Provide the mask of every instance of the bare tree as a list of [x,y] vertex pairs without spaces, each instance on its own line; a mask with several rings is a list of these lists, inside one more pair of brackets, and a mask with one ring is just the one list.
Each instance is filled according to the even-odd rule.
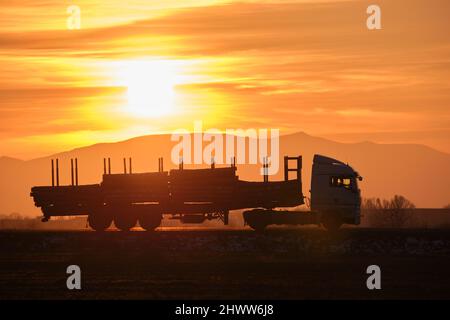
[[362,204],[361,206],[363,210],[379,210],[383,209],[386,205],[387,200],[382,200],[379,198],[365,198],[364,200],[363,198]]
[[414,214],[413,210],[415,206],[411,201],[400,195],[395,195],[392,199],[388,200],[384,199],[374,198],[364,199],[362,206],[364,213],[367,217],[369,225],[375,227],[393,227],[397,228],[404,227],[412,221]]
[[368,225],[372,227],[384,227],[386,223],[386,220],[383,213],[384,208],[388,205],[387,200],[378,198],[365,198],[362,202],[361,208],[362,208],[363,215],[367,221]]
[[389,202],[388,210],[389,214],[389,222],[391,227],[403,227],[407,225],[412,220],[413,216],[413,209],[415,209],[415,205],[410,201],[404,197],[400,195],[395,195]]

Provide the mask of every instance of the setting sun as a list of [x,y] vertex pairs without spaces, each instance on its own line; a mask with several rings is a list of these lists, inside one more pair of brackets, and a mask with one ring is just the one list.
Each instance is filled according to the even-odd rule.
[[174,64],[166,60],[153,60],[151,61],[129,61],[121,64],[119,72],[120,76],[119,82],[127,88],[127,104],[125,107],[125,111],[136,117],[158,117],[172,113],[174,108],[175,86],[177,83],[177,76]]

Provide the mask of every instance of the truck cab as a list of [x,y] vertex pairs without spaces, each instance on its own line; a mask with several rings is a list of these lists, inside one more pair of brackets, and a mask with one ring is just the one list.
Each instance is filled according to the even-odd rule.
[[332,158],[319,155],[315,155],[313,161],[311,184],[311,210],[318,213],[322,222],[326,228],[332,229],[337,228],[343,223],[355,224],[356,225],[360,224],[360,209],[361,199],[360,190],[358,187],[358,180],[362,180],[362,177],[349,165]]

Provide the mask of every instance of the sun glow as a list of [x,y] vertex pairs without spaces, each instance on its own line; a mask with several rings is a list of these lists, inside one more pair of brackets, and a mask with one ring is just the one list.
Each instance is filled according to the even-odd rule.
[[179,82],[179,77],[177,71],[176,64],[169,60],[160,60],[138,61],[128,61],[121,64],[119,68],[119,77],[121,84],[127,87],[127,102],[126,111],[132,115],[138,117],[158,117],[170,114],[174,112],[175,96],[176,96],[175,87]]

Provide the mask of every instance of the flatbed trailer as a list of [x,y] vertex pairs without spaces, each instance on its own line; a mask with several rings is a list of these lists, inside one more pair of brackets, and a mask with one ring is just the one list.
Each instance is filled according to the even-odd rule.
[[[218,219],[228,224],[229,212],[233,210],[243,210],[244,222],[254,229],[260,231],[273,224],[322,224],[328,229],[337,229],[342,223],[359,224],[360,204],[360,192],[357,185],[359,174],[346,164],[331,158],[315,155],[312,170],[310,211],[291,210],[306,203],[302,190],[302,157],[284,157],[284,181],[270,181],[265,173],[263,182],[243,181],[237,175],[237,166],[233,163],[230,167],[217,168],[213,165],[206,169],[184,169],[181,163],[178,169],[163,171],[163,159],[159,158],[159,168],[157,172],[131,173],[131,158],[128,173],[124,162],[124,174],[111,174],[109,158],[108,169],[104,158],[104,172],[101,184],[78,185],[78,169],[76,160],[75,171],[71,160],[72,184],[68,186],[59,186],[58,159],[56,163],[56,185],[55,178],[54,164],[52,159],[52,186],[35,186],[30,191],[36,206],[41,208],[44,222],[55,216],[87,216],[90,227],[98,231],[105,231],[114,221],[115,227],[126,232],[138,224],[146,230],[151,231],[160,226],[163,216],[179,220],[183,223],[201,223],[207,220]],[[295,179],[288,179],[291,171],[296,173]],[[296,163],[296,168],[288,168],[291,161]]]

